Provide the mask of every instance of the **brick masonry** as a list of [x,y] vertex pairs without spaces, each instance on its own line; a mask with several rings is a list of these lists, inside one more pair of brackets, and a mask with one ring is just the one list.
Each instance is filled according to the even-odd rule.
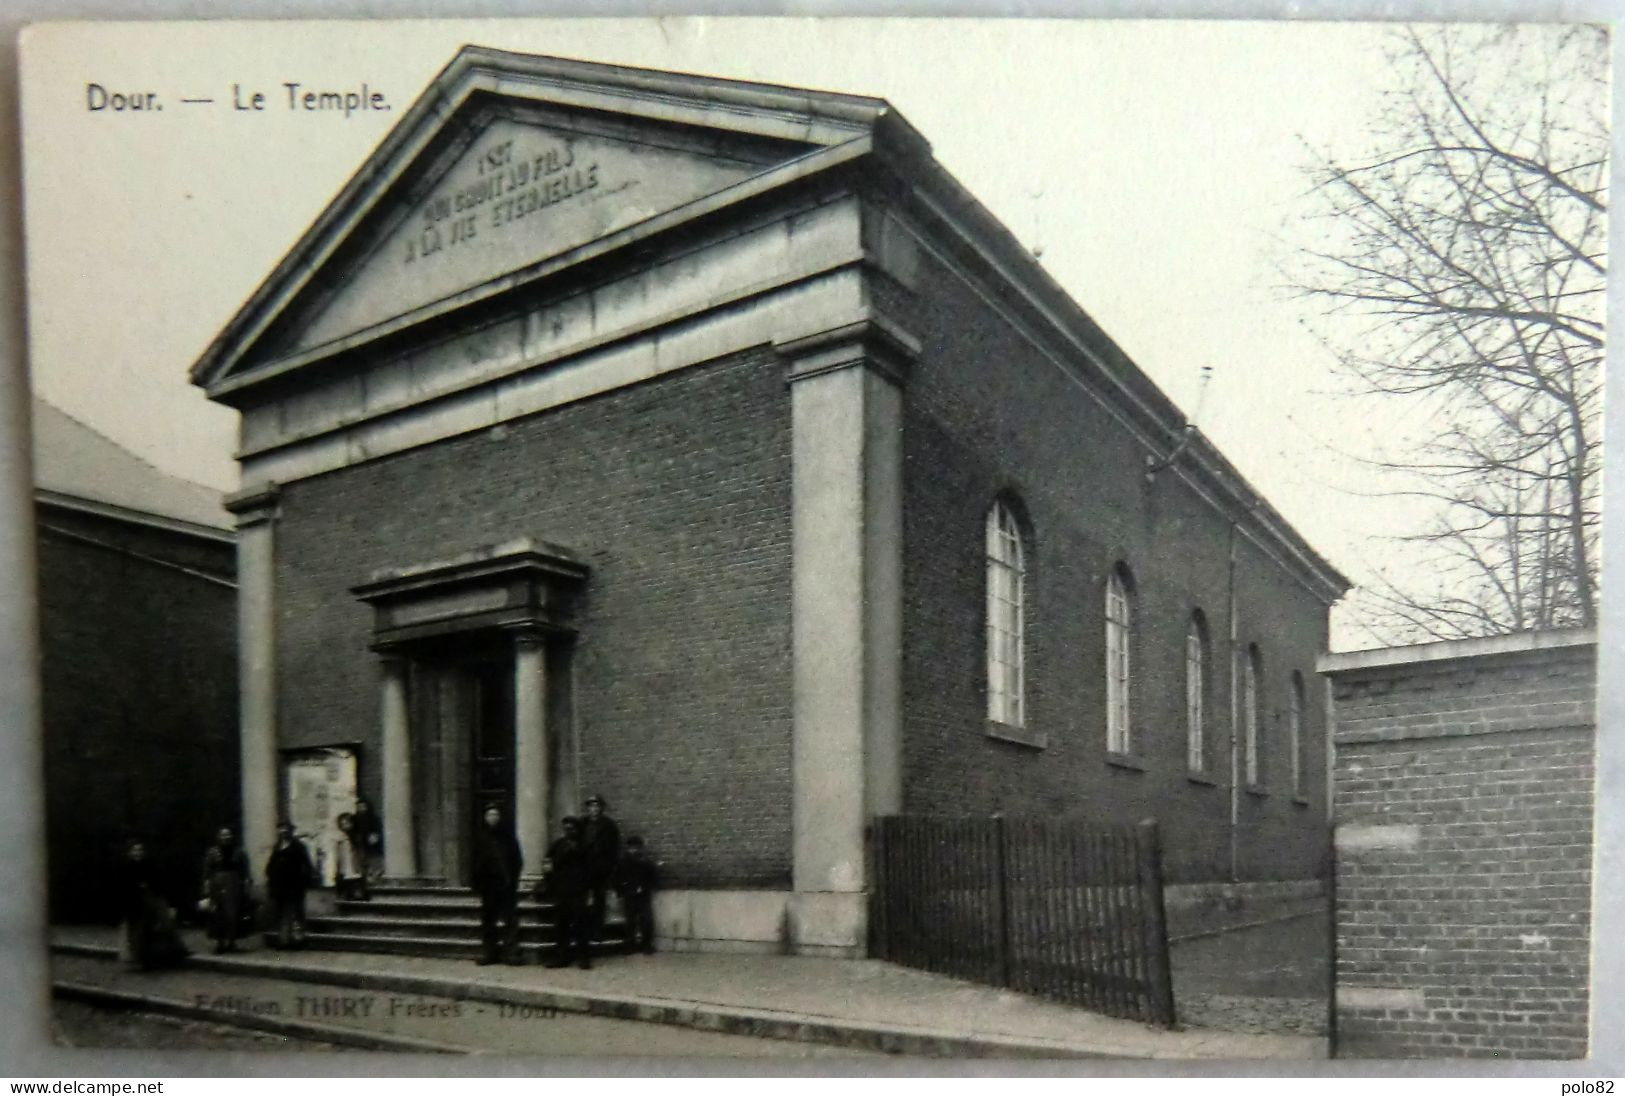
[[1595,720],[1595,645],[1572,641],[1560,646],[1495,651],[1442,660],[1358,665],[1359,655],[1328,659],[1336,717],[1336,1053],[1346,1057],[1580,1058],[1587,1054]]
[[765,352],[737,356],[482,431],[286,485],[276,530],[278,717],[282,747],[359,742],[361,789],[380,801],[379,702],[370,609],[346,592],[375,571],[441,559],[520,536],[559,544],[578,552],[591,567],[573,660],[574,713],[582,760],[581,787],[605,794],[625,833],[641,833],[667,866],[664,878],[672,886],[787,887],[790,879],[790,395],[778,360]]
[[230,585],[178,569],[182,567],[229,580],[234,572],[234,545],[42,504],[39,510],[39,570],[42,718],[45,736],[50,914],[54,922],[115,919],[107,882],[127,837],[145,838],[167,897],[184,904],[197,896],[203,851],[216,826],[237,823],[238,791],[236,594]]
[[[1172,471],[1146,482],[1146,447],[1105,404],[1113,400],[1043,355],[949,262],[925,253],[914,293],[894,292],[887,305],[924,344],[905,391],[904,636],[905,808],[916,813],[1039,813],[1109,822],[1160,820],[1170,881],[1323,879],[1329,854],[1323,697],[1314,685],[1314,664],[1327,642],[1327,604],[1244,537],[1236,537],[1237,646],[1262,649],[1263,785],[1242,794],[1232,843],[1230,775],[1230,516],[1202,499]],[[1027,524],[1027,725],[1046,740],[1041,747],[1001,740],[986,733],[984,515],[1001,492],[1017,498]],[[1134,576],[1133,765],[1115,764],[1106,751],[1104,597],[1107,575],[1121,561]],[[1193,611],[1202,610],[1210,635],[1206,773],[1192,780],[1186,761],[1185,636]],[[1291,788],[1287,711],[1293,671],[1305,680],[1301,798]]]

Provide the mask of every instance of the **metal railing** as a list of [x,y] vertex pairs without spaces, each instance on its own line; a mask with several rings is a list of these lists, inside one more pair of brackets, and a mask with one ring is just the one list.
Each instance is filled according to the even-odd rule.
[[1033,818],[960,818],[902,815],[878,817],[871,828],[870,955],[908,966],[1069,1002],[1115,1016],[1174,1026],[1175,1017],[1162,886],[1160,843],[1155,821],[1115,828]]

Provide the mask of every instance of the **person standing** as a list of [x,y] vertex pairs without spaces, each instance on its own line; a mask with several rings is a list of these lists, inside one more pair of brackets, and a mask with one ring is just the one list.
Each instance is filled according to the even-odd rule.
[[353,813],[345,812],[337,816],[336,823],[340,834],[335,844],[335,886],[337,897],[341,899],[366,901],[370,900],[361,845],[355,830]]
[[125,925],[126,959],[133,968],[149,971],[179,965],[190,953],[179,935],[172,907],[157,893],[152,862],[148,859],[145,842],[133,839],[128,845],[119,876],[120,897],[119,902]]
[[586,818],[582,826],[581,838],[585,856],[585,869],[588,889],[587,928],[589,940],[595,940],[601,935],[606,913],[606,899],[621,853],[621,840],[618,826],[607,814],[607,803],[601,795],[593,794],[584,803]]
[[624,853],[616,870],[615,885],[621,898],[626,920],[628,948],[651,954],[655,951],[654,940],[655,936],[652,906],[659,865],[646,851],[642,837],[634,835],[627,839]]
[[214,941],[215,954],[235,951],[242,917],[246,906],[249,875],[249,867],[246,855],[237,842],[234,830],[229,826],[222,826],[205,856],[203,891],[209,914],[209,935]]
[[581,821],[575,817],[564,817],[563,834],[549,848],[541,897],[553,906],[555,929],[554,954],[546,963],[547,967],[562,968],[575,961],[582,969],[591,969],[591,947],[590,920],[587,915],[588,881],[585,847],[581,838]]
[[473,885],[480,899],[482,943],[482,953],[477,961],[481,966],[503,961],[514,966],[522,963],[518,948],[518,885],[523,863],[517,838],[505,821],[501,808],[493,803],[485,808],[476,841],[473,870]]
[[359,852],[364,883],[361,896],[364,901],[368,897],[367,888],[381,879],[383,872],[383,834],[381,820],[366,797],[358,795],[352,819],[355,841]]
[[316,872],[307,847],[296,835],[291,823],[283,821],[277,826],[277,841],[268,859],[265,871],[267,891],[274,918],[276,946],[284,948],[302,946],[304,942],[306,894]]

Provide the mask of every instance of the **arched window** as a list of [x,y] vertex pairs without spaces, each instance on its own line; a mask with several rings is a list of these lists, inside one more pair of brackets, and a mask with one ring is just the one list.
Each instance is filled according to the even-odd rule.
[[1288,726],[1290,748],[1292,793],[1296,797],[1303,797],[1302,727],[1305,701],[1303,677],[1299,671],[1293,670],[1289,693]]
[[1105,600],[1107,751],[1120,754],[1130,754],[1132,745],[1131,709],[1133,618],[1134,609],[1132,580],[1125,567],[1118,565],[1107,578]]
[[1190,773],[1201,773],[1206,771],[1206,732],[1208,684],[1208,638],[1204,614],[1198,609],[1193,613],[1188,625],[1185,644],[1185,701],[1187,740],[1187,762]]
[[986,621],[987,719],[1012,727],[1024,727],[1025,554],[1020,527],[1008,502],[998,499],[988,511],[986,521]]
[[1249,645],[1243,657],[1241,671],[1241,706],[1245,775],[1248,786],[1261,786],[1263,781],[1261,746],[1261,720],[1260,685],[1262,678],[1262,659],[1257,645]]

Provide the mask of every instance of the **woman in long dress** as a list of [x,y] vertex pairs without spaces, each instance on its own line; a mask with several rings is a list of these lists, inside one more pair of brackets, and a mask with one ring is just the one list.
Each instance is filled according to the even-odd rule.
[[248,861],[231,827],[223,825],[218,832],[216,840],[206,853],[204,865],[204,891],[209,907],[209,934],[215,943],[215,954],[236,951],[240,923],[246,902],[249,873]]
[[339,837],[335,844],[335,872],[337,897],[341,899],[366,901],[369,897],[362,854],[354,828],[352,815],[347,812],[339,815],[336,820],[339,831]]

